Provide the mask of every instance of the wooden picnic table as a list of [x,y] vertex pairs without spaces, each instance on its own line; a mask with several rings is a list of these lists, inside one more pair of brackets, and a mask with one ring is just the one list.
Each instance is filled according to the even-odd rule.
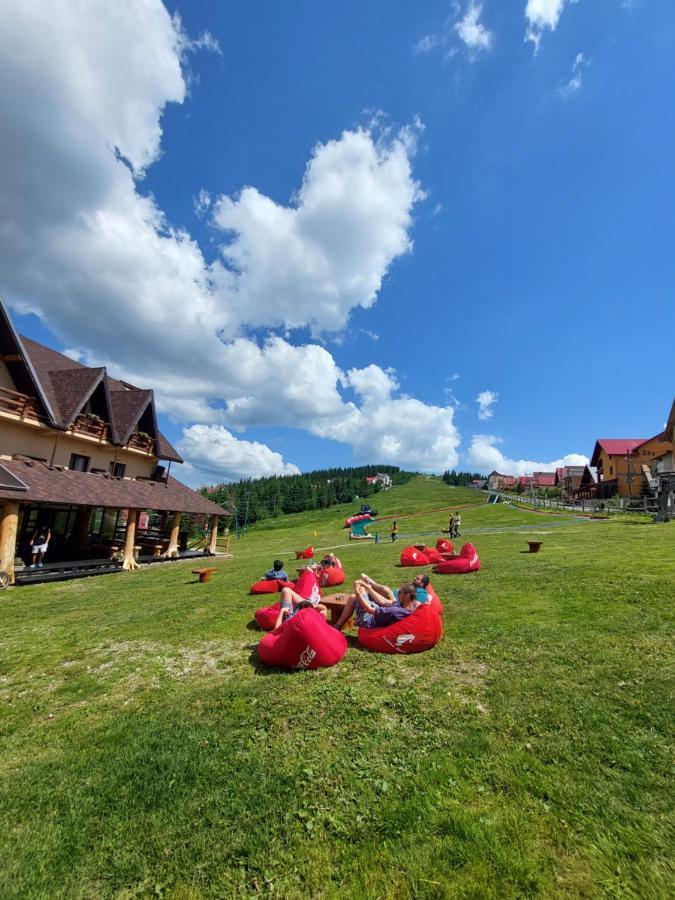
[[[320,603],[326,607],[330,613],[330,621],[332,625],[337,623],[346,605],[347,601],[351,595],[348,593],[338,593],[336,594],[327,596],[321,598]],[[353,623],[353,617],[352,615],[346,623],[346,627],[351,627]]]

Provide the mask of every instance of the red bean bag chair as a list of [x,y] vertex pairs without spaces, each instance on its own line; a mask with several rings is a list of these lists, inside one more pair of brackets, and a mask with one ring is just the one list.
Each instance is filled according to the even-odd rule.
[[344,634],[327,623],[320,613],[312,609],[303,609],[273,632],[263,637],[258,645],[258,654],[261,661],[270,666],[295,669],[314,669],[333,666],[339,662],[347,651],[347,640]]
[[434,571],[440,574],[465,574],[480,570],[480,559],[473,544],[468,543],[463,545],[458,555],[448,559],[443,559],[434,567]]
[[335,566],[331,566],[326,568],[321,568],[317,571],[318,579],[320,587],[333,587],[343,584],[345,580],[345,574],[342,568]]
[[281,590],[283,586],[290,584],[287,581],[275,579],[263,579],[251,585],[250,590],[250,594],[266,594],[275,593]]
[[427,592],[430,596],[429,607],[434,611],[440,616],[443,612],[443,607],[441,602],[435,590],[430,583],[427,587]]
[[309,600],[316,601],[321,595],[320,587],[317,575],[312,569],[306,568],[300,574],[297,580],[289,585],[303,598]]
[[300,551],[295,551],[295,555],[296,559],[309,559],[313,558],[314,554],[314,550],[313,546],[310,546]]
[[358,628],[358,641],[362,646],[374,651],[392,654],[407,654],[420,652],[431,649],[440,641],[442,634],[442,622],[440,616],[427,604],[422,604],[408,617],[383,628]]
[[440,561],[442,557],[437,549],[424,546],[422,549],[422,551],[432,565]]
[[438,539],[436,543],[436,550],[441,554],[454,554],[454,547],[451,541],[444,539]]
[[261,608],[256,611],[254,615],[257,624],[260,629],[264,631],[271,631],[274,627],[280,608],[280,604],[278,602],[270,606]]
[[412,567],[430,565],[429,560],[425,554],[414,546],[408,546],[400,553],[400,565],[404,567]]

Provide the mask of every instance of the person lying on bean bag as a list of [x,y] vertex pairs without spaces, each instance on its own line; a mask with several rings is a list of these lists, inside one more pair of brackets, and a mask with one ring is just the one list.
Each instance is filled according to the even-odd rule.
[[[393,590],[389,586],[375,582],[372,578],[363,572],[360,580],[365,584],[371,600],[381,606],[390,606],[399,603],[399,590]],[[421,604],[429,602],[431,598],[427,590],[429,583],[429,575],[418,573],[413,577],[412,582],[416,589],[417,599]]]
[[257,652],[261,661],[270,666],[294,669],[314,669],[336,665],[343,657],[347,649],[347,641],[344,635],[326,622],[322,615],[312,607],[310,601],[301,601],[296,613],[271,633],[264,636],[258,644]]
[[297,606],[304,601],[309,601],[315,609],[326,618],[327,608],[320,603],[321,595],[318,579],[313,566],[307,566],[301,572],[293,587],[289,586],[283,587],[280,598],[280,608],[275,625],[275,629],[279,627],[285,619],[293,615]]
[[335,627],[340,630],[353,614],[356,625],[360,628],[377,628],[387,626],[406,618],[420,605],[417,599],[417,590],[412,583],[403,584],[398,591],[398,602],[392,602],[385,605],[381,605],[373,600],[369,592],[370,585],[359,579],[354,583],[354,594],[347,599],[345,606]]

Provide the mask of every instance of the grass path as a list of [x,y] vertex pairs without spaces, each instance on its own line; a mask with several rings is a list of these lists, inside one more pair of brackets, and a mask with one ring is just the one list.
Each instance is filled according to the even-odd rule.
[[[216,561],[217,572],[210,584],[195,584],[190,561],[67,583],[28,586],[3,593],[0,621],[0,897],[17,897],[322,897],[602,897],[667,898],[673,891],[673,598],[675,533],[670,525],[566,520],[552,529],[540,554],[524,554],[526,529],[544,525],[536,513],[487,505],[466,510],[463,525],[484,531],[476,541],[484,567],[477,575],[435,579],[445,607],[443,641],[432,653],[387,658],[352,647],[338,667],[324,671],[288,673],[265,669],[257,662],[249,585],[281,549],[339,542],[347,509],[325,510],[266,523],[230,545],[234,558]],[[421,479],[377,497],[381,512],[428,510],[470,498],[436,480]],[[400,579],[397,544],[352,542],[340,553],[350,577],[364,570],[387,583]],[[430,511],[418,519],[428,532],[445,527],[444,516]]]

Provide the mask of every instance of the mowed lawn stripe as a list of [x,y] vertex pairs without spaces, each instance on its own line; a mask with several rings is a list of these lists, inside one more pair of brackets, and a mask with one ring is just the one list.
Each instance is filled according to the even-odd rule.
[[[538,555],[527,554],[527,533],[495,532],[474,538],[484,566],[477,575],[433,578],[445,608],[443,642],[431,653],[408,657],[378,656],[353,647],[333,670],[287,673],[265,669],[256,659],[252,611],[267,600],[246,593],[281,549],[345,544],[344,519],[355,507],[333,508],[260,523],[240,539],[229,538],[233,559],[218,560],[212,582],[200,585],[184,563],[98,578],[12,590],[2,594],[0,676],[3,751],[0,760],[0,894],[4,897],[234,896],[337,897],[669,896],[672,883],[672,601],[675,564],[670,528],[640,520],[570,523],[551,529],[531,511],[484,505],[462,509],[462,526],[471,529],[541,525],[544,546]],[[475,501],[475,493],[422,477],[374,498],[380,515],[429,510]],[[379,544],[354,542],[340,550],[350,580],[363,571],[391,584],[410,577],[397,563],[404,541],[391,545],[387,534]],[[432,531],[448,527],[444,512],[415,516],[415,529]]]

